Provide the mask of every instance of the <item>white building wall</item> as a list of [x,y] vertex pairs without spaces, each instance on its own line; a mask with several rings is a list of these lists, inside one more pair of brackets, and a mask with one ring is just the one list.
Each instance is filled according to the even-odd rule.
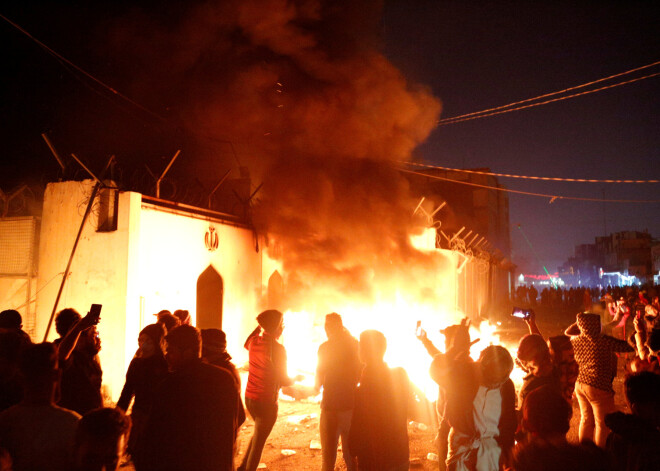
[[[92,303],[102,304],[101,321],[98,328],[102,342],[100,357],[104,373],[104,384],[108,386],[108,394],[114,398],[118,397],[125,373],[126,358],[125,349],[126,338],[125,333],[127,276],[129,230],[128,223],[129,213],[126,209],[126,202],[130,197],[130,193],[120,193],[117,230],[110,232],[96,232],[98,218],[95,205],[83,230],[57,310],[72,306],[84,316]],[[38,285],[41,290],[38,295],[37,306],[36,340],[41,341],[44,336],[62,278],[93,187],[93,181],[87,180],[83,182],[65,182],[48,184],[45,192],[40,243],[40,255]],[[51,341],[58,337],[53,321],[47,338]]]
[[[252,230],[225,224],[221,221],[143,203],[140,193],[122,192],[119,196],[117,230],[109,232],[96,232],[97,216],[94,210],[83,231],[57,311],[72,306],[84,316],[93,302],[103,304],[99,329],[102,342],[100,357],[104,375],[104,385],[113,401],[117,399],[123,386],[126,370],[137,347],[138,332],[146,325],[155,322],[154,314],[163,309],[188,309],[195,320],[197,278],[211,264],[223,278],[224,288],[223,329],[227,334],[229,352],[240,362],[246,357],[241,344],[253,326],[261,296],[261,254],[255,251]],[[40,245],[37,310],[36,341],[42,341],[61,281],[59,274],[64,271],[93,186],[92,180],[81,182],[49,183],[45,193]],[[204,243],[204,236],[211,223],[219,236],[219,248],[213,252],[208,251]],[[57,339],[53,322],[48,339]]]
[[[139,265],[131,275],[132,285],[139,286],[139,292],[134,291],[128,307],[131,319],[140,319],[139,313],[142,308],[141,327],[155,321],[154,314],[163,309],[171,310],[184,309],[189,310],[194,322],[196,318],[196,290],[198,277],[211,264],[221,276],[224,284],[223,311],[223,330],[227,333],[228,351],[238,360],[244,358],[243,342],[253,327],[252,322],[258,313],[261,296],[261,253],[256,252],[252,230],[225,224],[206,217],[178,212],[150,204],[142,203],[140,212],[138,261]],[[219,236],[219,249],[210,252],[205,246],[205,235],[211,224]]]

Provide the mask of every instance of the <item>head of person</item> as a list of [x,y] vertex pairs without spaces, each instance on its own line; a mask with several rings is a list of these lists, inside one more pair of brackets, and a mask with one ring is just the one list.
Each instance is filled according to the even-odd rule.
[[324,326],[326,334],[329,339],[335,338],[342,333],[344,329],[342,320],[341,316],[337,313],[333,312],[325,316],[325,322]]
[[9,329],[20,330],[22,327],[22,318],[19,312],[13,309],[3,310],[5,311],[0,312],[0,329]]
[[563,442],[570,428],[570,422],[572,415],[572,407],[563,397],[557,389],[548,385],[544,385],[530,392],[524,401],[522,411],[523,415],[522,424],[524,429],[534,437],[557,442]]
[[48,342],[30,345],[22,352],[19,361],[19,370],[21,374],[24,390],[30,393],[43,393],[51,397],[55,386],[59,378],[58,359],[57,347],[53,344]]
[[507,349],[499,345],[490,345],[483,350],[478,361],[481,380],[482,384],[488,387],[496,387],[506,381],[513,369],[513,360]]
[[157,323],[161,324],[164,328],[166,332],[169,332],[178,326],[181,325],[180,320],[167,310],[162,310],[157,315]]
[[178,309],[180,310],[175,310],[173,314],[179,321],[180,325],[192,325],[191,317],[188,310],[182,310]]
[[80,321],[81,315],[75,310],[71,308],[65,308],[58,313],[55,319],[55,327],[56,331],[60,337],[64,337],[75,324]]
[[201,329],[202,347],[202,358],[209,359],[226,354],[227,341],[225,332],[219,329]]
[[448,351],[453,348],[460,350],[468,350],[470,346],[470,341],[469,326],[462,324],[457,324],[455,325],[451,325],[439,331],[445,336],[445,351]]
[[139,351],[139,356],[143,358],[148,358],[154,355],[163,355],[164,345],[165,329],[161,324],[155,323],[156,324],[151,324],[143,328],[139,335],[138,339]]
[[266,333],[275,338],[279,338],[282,334],[284,328],[283,315],[279,310],[270,309],[262,312],[257,317],[257,322]]
[[648,327],[652,329],[657,326],[660,319],[658,316],[658,310],[654,305],[649,304],[644,307],[644,318]]
[[517,357],[519,361],[523,366],[527,372],[537,376],[541,376],[551,372],[551,361],[550,352],[547,344],[543,338],[537,334],[527,334],[521,338],[517,352]]
[[581,334],[590,337],[595,337],[601,333],[601,319],[600,315],[594,313],[588,312],[577,313],[576,319],[577,318],[576,324]]
[[627,376],[624,382],[624,387],[626,399],[633,414],[644,418],[650,423],[657,427],[660,426],[660,375],[647,371],[643,371]]
[[76,432],[74,454],[77,471],[114,471],[118,469],[119,462],[125,451],[125,447],[131,424],[130,420],[121,410],[114,408],[103,408],[90,411],[83,416],[78,424]]
[[202,342],[200,331],[195,327],[187,325],[183,325],[175,328],[166,335],[166,358],[169,366],[172,371],[178,371],[185,368],[189,364],[200,359]]
[[362,362],[367,365],[370,365],[382,363],[387,347],[386,337],[380,331],[374,330],[365,330],[360,334],[359,345],[359,357]]
[[660,357],[660,328],[654,328],[649,332],[646,344],[649,349],[654,356]]

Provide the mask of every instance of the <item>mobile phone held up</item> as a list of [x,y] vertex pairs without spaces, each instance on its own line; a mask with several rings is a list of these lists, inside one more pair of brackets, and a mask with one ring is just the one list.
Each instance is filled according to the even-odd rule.
[[100,319],[100,315],[102,307],[102,305],[100,304],[92,304],[89,313],[89,315],[97,320],[97,323]]
[[415,332],[417,337],[420,337],[422,334],[422,325],[421,320],[418,320],[416,326],[416,332]]
[[511,315],[516,318],[517,318],[525,320],[529,319],[531,315],[531,309],[525,309],[517,307],[514,307]]

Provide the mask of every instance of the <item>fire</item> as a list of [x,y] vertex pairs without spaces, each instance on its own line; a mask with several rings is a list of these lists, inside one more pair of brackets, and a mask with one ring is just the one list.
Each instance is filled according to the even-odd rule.
[[[407,372],[411,380],[432,402],[438,395],[437,384],[430,379],[429,368],[432,360],[419,340],[415,337],[416,323],[420,319],[429,337],[440,350],[444,352],[444,337],[438,330],[454,323],[451,319],[460,319],[460,315],[434,312],[424,305],[407,305],[400,295],[396,304],[378,303],[372,306],[351,307],[347,306],[341,311],[345,327],[357,338],[362,331],[369,329],[376,329],[384,333],[388,341],[388,346],[385,359],[390,366],[403,367]],[[305,386],[313,386],[318,347],[326,338],[323,326],[324,316],[305,311],[285,311],[285,331],[282,339],[288,354],[289,376],[303,374],[306,379],[301,383]],[[483,349],[490,345],[501,344],[500,338],[495,332],[497,326],[483,321],[479,326],[470,326],[470,335],[473,340],[480,339],[471,347],[471,357],[476,360]],[[515,383],[520,384],[523,372],[516,368],[511,376]],[[514,354],[510,346],[505,345]]]
[[[412,381],[432,402],[438,395],[437,385],[429,377],[429,369],[432,359],[416,336],[416,328],[418,320],[430,339],[439,350],[444,351],[445,340],[440,330],[457,323],[466,315],[456,309],[453,293],[456,286],[456,270],[446,269],[421,291],[416,280],[403,277],[385,280],[373,280],[376,299],[356,299],[325,288],[309,299],[310,310],[287,310],[284,314],[285,329],[282,339],[288,354],[289,376],[302,374],[306,377],[302,385],[313,387],[318,346],[327,339],[324,330],[324,315],[334,311],[342,315],[344,325],[352,335],[358,338],[361,332],[368,329],[380,330],[386,337],[388,344],[385,360],[392,367],[404,367]],[[477,360],[481,351],[489,345],[502,344],[496,332],[497,326],[486,321],[474,320],[470,327],[471,340],[480,339],[471,347],[471,356]],[[418,250],[433,254],[439,258],[452,258],[452,254],[435,248],[435,238],[430,236],[430,230],[411,239]],[[451,263],[437,266],[452,267]],[[307,304],[298,300],[301,305]]]

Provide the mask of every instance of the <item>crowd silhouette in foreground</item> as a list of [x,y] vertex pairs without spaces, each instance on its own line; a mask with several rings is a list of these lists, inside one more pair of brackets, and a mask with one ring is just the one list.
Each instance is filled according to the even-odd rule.
[[[256,316],[257,326],[244,343],[250,357],[244,397],[241,396],[241,378],[227,351],[226,333],[217,329],[196,329],[187,310],[158,312],[157,321],[139,332],[137,351],[128,368],[125,383],[115,407],[104,407],[101,366],[98,357],[101,345],[96,326],[99,317],[64,308],[55,319],[58,340],[34,344],[22,329],[21,314],[10,309],[0,314],[0,471],[48,470],[87,471],[115,470],[128,461],[138,471],[254,471],[259,467],[264,447],[277,419],[280,390],[304,378],[287,376],[287,352],[279,340],[285,328],[281,311],[267,310]],[[652,292],[626,293],[635,303],[606,294],[589,309],[578,313],[562,335],[545,338],[538,326],[533,311],[525,321],[530,332],[520,339],[515,358],[501,345],[487,346],[474,361],[469,353],[473,344],[467,319],[443,329],[445,348],[437,348],[422,329],[416,335],[432,359],[429,376],[438,384],[436,452],[440,471],[627,470],[660,470],[660,329],[657,298]],[[414,388],[403,368],[391,368],[384,360],[388,340],[378,330],[365,330],[356,338],[344,327],[341,315],[332,312],[325,317],[326,342],[319,346],[314,392],[322,394],[319,432],[322,450],[322,471],[335,470],[339,442],[347,471],[402,471],[410,469],[408,429]],[[613,382],[621,365],[625,365],[624,395],[630,413],[617,412]],[[243,458],[237,456],[237,436],[247,413],[255,426]],[[574,401],[580,406],[579,441],[567,441]],[[527,373],[518,392],[510,377],[515,364]]]

